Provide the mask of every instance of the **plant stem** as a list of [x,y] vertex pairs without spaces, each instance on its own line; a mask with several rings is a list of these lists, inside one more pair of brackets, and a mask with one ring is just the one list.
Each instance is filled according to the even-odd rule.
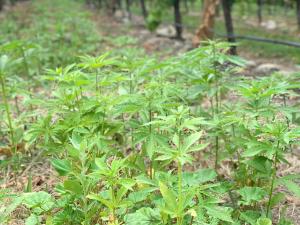
[[27,77],[31,76],[30,75],[29,67],[26,55],[25,56],[25,51],[23,47],[21,47],[21,52],[24,62],[24,64],[25,68]]
[[16,154],[17,148],[15,141],[14,134],[13,126],[12,125],[12,121],[11,117],[10,110],[6,94],[6,90],[5,85],[4,75],[2,74],[0,74],[0,80],[1,84],[2,94],[3,99],[6,112],[7,116],[8,122],[10,133],[11,139],[11,143],[13,147],[13,153]]
[[18,101],[17,95],[14,99],[15,103],[15,105],[18,117],[20,115],[20,111]]
[[[111,197],[113,202],[115,202],[115,197],[114,186],[111,186],[111,194],[112,196]],[[116,219],[115,216],[115,208],[113,205],[112,211],[113,223],[115,224]]]
[[219,138],[217,135],[215,138],[215,170],[217,170],[218,166],[219,151]]
[[180,210],[180,212],[178,214],[177,221],[177,225],[182,225],[183,219],[181,214],[182,202],[182,178],[183,180],[182,175],[182,166],[179,160],[177,163],[178,169],[177,173],[178,177],[178,206],[179,204],[178,210]]
[[273,174],[272,175],[271,186],[269,194],[269,198],[268,203],[266,216],[269,217],[270,210],[272,197],[273,195],[274,188],[274,184],[276,176],[277,168],[277,164],[278,152],[277,150],[279,146],[279,142],[278,140],[277,145],[276,154],[275,154],[273,162],[274,162]]
[[[151,158],[150,157],[150,161],[149,170],[150,168],[149,175],[151,180],[153,177],[153,172],[152,174],[153,167],[152,163],[153,163]],[[151,103],[150,103],[148,112],[149,114],[149,121],[151,124],[152,120],[152,114],[151,107]],[[150,123],[149,127],[149,131],[151,139],[152,137],[151,138],[152,133],[152,126]]]

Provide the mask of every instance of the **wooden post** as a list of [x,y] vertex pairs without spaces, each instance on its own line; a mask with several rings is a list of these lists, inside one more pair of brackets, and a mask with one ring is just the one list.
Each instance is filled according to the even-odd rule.
[[213,38],[213,30],[215,21],[216,11],[216,7],[218,6],[219,2],[219,0],[204,0],[203,4],[202,17],[202,22],[198,29],[197,28],[196,34],[193,39],[193,45],[197,48],[200,43],[200,42],[205,40]]

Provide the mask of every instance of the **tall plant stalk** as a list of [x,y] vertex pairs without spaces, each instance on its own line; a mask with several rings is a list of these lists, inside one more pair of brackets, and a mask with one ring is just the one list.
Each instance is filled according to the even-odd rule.
[[7,97],[6,88],[5,79],[3,74],[0,74],[0,79],[2,92],[2,96],[5,108],[5,109],[7,116],[8,122],[10,133],[11,145],[12,143],[13,149],[13,153],[15,154],[17,150],[17,147],[15,142],[13,126],[12,125],[12,120],[11,116],[10,109]]
[[[178,185],[178,208],[179,212],[177,216],[177,225],[182,225],[183,219],[181,212],[182,202],[183,202],[182,195],[182,183],[183,179],[182,172],[182,165],[179,159],[177,161],[177,167]],[[181,144],[182,140],[181,139],[181,133],[179,130],[178,134],[179,138],[179,144],[178,149],[180,149]]]
[[215,138],[215,170],[219,169],[218,168],[218,164],[219,152],[219,138],[217,135]]
[[[215,117],[215,115],[219,113],[219,84],[217,74],[217,68],[216,51],[216,47],[214,42],[212,46],[213,50],[213,59],[214,73],[216,81],[215,86],[216,91],[215,96],[215,108],[213,116]],[[217,171],[218,166],[219,148],[219,140],[218,133],[215,138],[215,170]]]
[[[149,114],[149,121],[150,125],[149,126],[149,131],[151,137],[152,131],[152,126],[151,124],[152,120],[152,116],[151,103],[150,103],[148,112]],[[153,170],[152,172],[153,168],[153,164],[152,159],[150,159],[150,163],[149,167],[150,171],[149,170],[149,175],[152,180],[153,177]]]
[[270,189],[268,203],[267,208],[267,212],[266,214],[268,218],[270,212],[271,206],[271,202],[273,194],[274,189],[274,185],[276,176],[277,168],[277,164],[278,152],[277,150],[279,146],[279,142],[278,140],[277,146],[276,153],[274,157],[274,162],[273,160],[274,165],[271,181],[271,187]]
[[[177,164],[178,168],[178,173],[177,171],[178,179],[178,200],[179,210],[181,211],[182,203],[182,179],[183,181],[182,174],[182,166],[180,161],[179,160]],[[177,220],[177,225],[182,225],[183,219],[180,211],[180,215],[178,215]]]

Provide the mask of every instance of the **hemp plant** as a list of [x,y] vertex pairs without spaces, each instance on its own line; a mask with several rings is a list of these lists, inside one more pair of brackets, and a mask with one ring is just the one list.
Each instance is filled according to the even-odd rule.
[[16,144],[15,134],[13,126],[13,120],[11,112],[10,107],[7,90],[6,77],[10,66],[12,66],[13,62],[12,63],[7,55],[1,55],[0,60],[0,75],[1,93],[1,97],[2,97],[5,110],[7,118],[10,136],[10,141],[11,147],[13,154],[16,154],[17,152],[17,142]]

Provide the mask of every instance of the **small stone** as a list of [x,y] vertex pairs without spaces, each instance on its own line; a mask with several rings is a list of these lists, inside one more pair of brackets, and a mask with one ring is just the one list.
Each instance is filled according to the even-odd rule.
[[262,26],[269,30],[273,30],[277,28],[277,23],[276,22],[272,20],[269,20],[265,22],[262,22],[261,26]]
[[118,19],[123,19],[124,15],[123,11],[121,10],[116,10],[114,14],[114,17]]
[[246,60],[246,67],[251,69],[252,68],[256,67],[257,65],[257,63],[256,62],[252,60],[248,60],[247,62]]
[[258,74],[266,74],[264,75],[270,74],[274,72],[276,72],[281,71],[281,67],[279,65],[270,63],[265,63],[263,64],[262,64],[258,66],[254,69],[254,72]]
[[176,35],[176,31],[174,27],[170,25],[171,26],[164,26],[163,25],[159,26],[156,30],[156,34],[159,36],[168,37],[174,37]]

